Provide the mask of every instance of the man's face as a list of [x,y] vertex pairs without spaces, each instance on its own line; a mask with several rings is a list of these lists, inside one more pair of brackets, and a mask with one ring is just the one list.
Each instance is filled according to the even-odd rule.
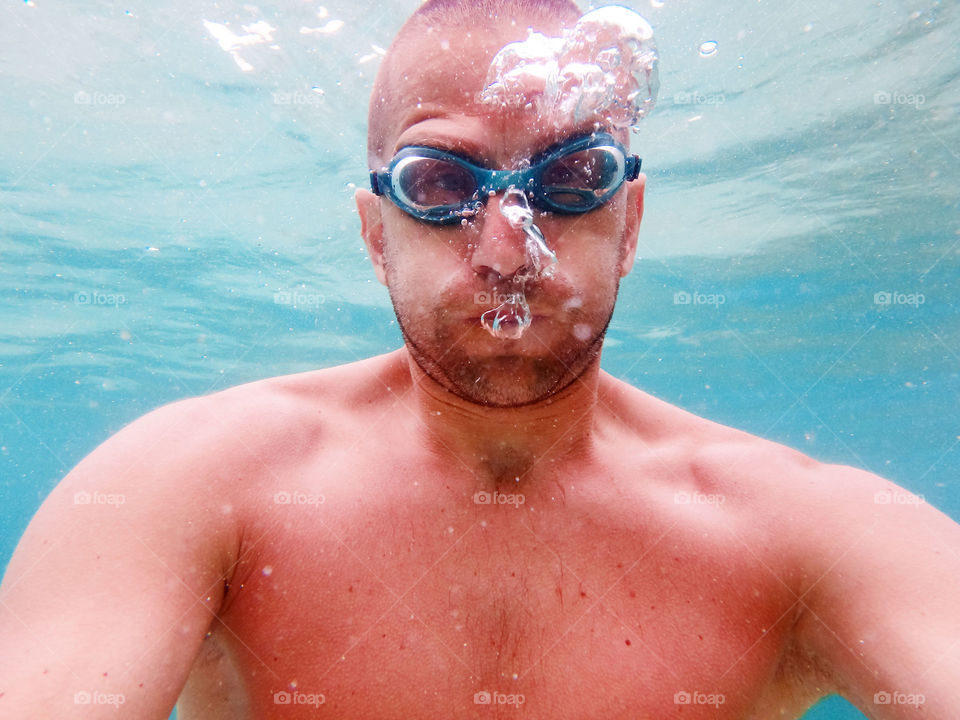
[[[517,289],[516,274],[528,264],[523,230],[511,226],[498,207],[503,194],[490,198],[479,214],[462,224],[441,227],[415,220],[387,200],[368,195],[358,198],[367,242],[388,289],[411,355],[431,378],[466,400],[486,406],[516,406],[544,400],[575,381],[597,357],[615,302],[619,281],[632,264],[642,191],[642,180],[623,187],[613,199],[599,209],[580,215],[558,215],[535,210],[535,222],[559,260],[554,275],[523,283],[533,322],[519,339],[495,338],[483,328],[480,317]],[[421,145],[458,152],[489,168],[512,169],[558,141],[594,130],[594,125],[554,124],[536,116],[535,110],[511,110],[478,102],[491,58],[507,43],[525,38],[528,21],[494,28],[436,29],[407,39],[396,55],[391,91],[395,99],[384,108],[382,165],[402,146]],[[559,34],[559,26],[536,29]]]

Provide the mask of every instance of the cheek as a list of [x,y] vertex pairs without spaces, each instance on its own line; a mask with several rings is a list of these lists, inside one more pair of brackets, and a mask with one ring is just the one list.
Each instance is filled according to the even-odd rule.
[[464,274],[469,273],[469,264],[464,262],[458,252],[459,243],[428,226],[422,226],[418,223],[410,227],[402,227],[402,233],[394,229],[384,229],[384,255],[387,285],[394,302],[403,305],[407,312],[413,313],[426,312],[443,303],[453,290],[467,282]]
[[620,269],[624,247],[624,222],[617,223],[615,218],[605,218],[610,222],[603,222],[603,218],[593,219],[589,222],[584,219],[560,224],[555,221],[541,225],[548,239],[548,245],[557,253],[559,264],[557,270],[575,282],[577,287],[601,287],[615,282],[620,275]]

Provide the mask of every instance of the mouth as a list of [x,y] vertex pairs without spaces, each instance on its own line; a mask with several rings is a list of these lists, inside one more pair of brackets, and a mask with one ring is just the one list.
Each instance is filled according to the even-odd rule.
[[[483,315],[491,311],[497,310],[497,307],[492,307],[482,311],[478,314],[472,314],[469,316],[464,318],[463,322],[467,324],[472,324],[481,322]],[[546,320],[551,315],[531,312],[530,317],[531,321]]]

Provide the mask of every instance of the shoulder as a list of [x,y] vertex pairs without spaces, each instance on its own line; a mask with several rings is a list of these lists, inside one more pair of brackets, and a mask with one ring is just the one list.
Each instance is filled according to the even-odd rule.
[[656,450],[685,468],[699,487],[711,492],[724,492],[730,500],[742,499],[749,509],[763,508],[764,516],[782,518],[802,517],[804,510],[817,513],[830,512],[830,517],[841,519],[843,507],[850,512],[862,512],[865,502],[872,505],[875,496],[904,491],[892,483],[871,473],[851,467],[821,462],[795,449],[701,417],[645,393],[625,383],[607,377],[604,401],[626,432],[639,438],[641,447]]
[[731,477],[737,474],[754,476],[758,479],[777,473],[795,474],[809,471],[820,465],[816,461],[789,447],[704,418],[648,394],[624,382],[606,376],[603,380],[600,401],[626,432],[639,438],[644,446],[672,452],[693,470],[697,476],[718,479],[722,476]]
[[150,411],[111,437],[81,463],[73,474],[125,469],[125,475],[131,478],[162,478],[185,487],[192,483],[209,489],[211,482],[222,480],[231,482],[240,474],[296,459],[322,443],[325,432],[338,428],[389,396],[392,368],[398,364],[392,354],[333,368],[275,377],[229,388],[209,395],[181,400]]

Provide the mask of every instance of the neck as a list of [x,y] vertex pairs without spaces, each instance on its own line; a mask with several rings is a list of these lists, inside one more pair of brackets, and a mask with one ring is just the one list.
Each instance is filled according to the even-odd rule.
[[506,487],[529,481],[537,472],[563,460],[582,459],[591,453],[597,410],[600,378],[599,357],[595,358],[581,375],[566,388],[547,399],[533,404],[508,408],[482,406],[463,399],[443,387],[424,372],[405,349],[411,375],[413,397],[425,440],[433,453],[458,470],[470,470],[482,483]]

